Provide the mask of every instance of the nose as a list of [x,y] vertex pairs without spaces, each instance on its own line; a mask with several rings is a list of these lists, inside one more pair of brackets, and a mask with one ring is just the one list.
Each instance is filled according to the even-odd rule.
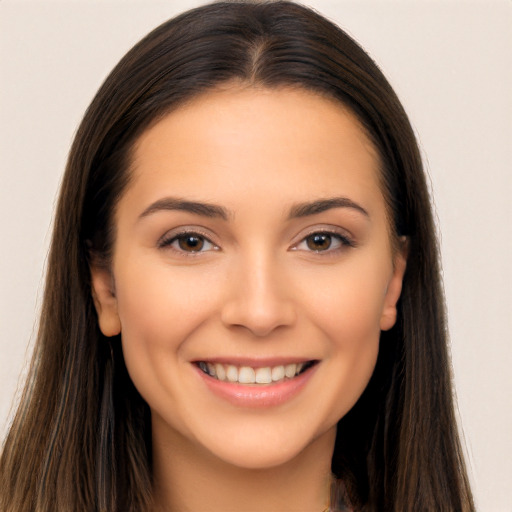
[[293,325],[296,320],[296,309],[292,290],[288,281],[279,266],[269,258],[254,258],[251,260],[233,269],[229,276],[228,293],[222,308],[221,317],[223,323],[227,328],[239,327],[250,331],[254,336],[261,337],[267,336],[279,328]]

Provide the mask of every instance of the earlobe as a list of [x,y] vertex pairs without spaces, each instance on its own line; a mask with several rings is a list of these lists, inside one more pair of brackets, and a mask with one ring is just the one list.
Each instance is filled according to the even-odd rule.
[[113,283],[113,278],[111,272],[107,269],[96,267],[91,267],[92,295],[95,307],[97,313],[99,326],[101,331],[105,336],[110,337],[118,335],[121,331],[121,325],[118,313],[117,303]]
[[395,325],[397,317],[397,308],[396,306],[401,294],[404,274],[405,274],[407,258],[407,243],[404,239],[402,242],[402,248],[397,252],[395,256],[393,274],[387,289],[382,313],[380,321],[380,326],[381,330],[386,331],[390,329]]

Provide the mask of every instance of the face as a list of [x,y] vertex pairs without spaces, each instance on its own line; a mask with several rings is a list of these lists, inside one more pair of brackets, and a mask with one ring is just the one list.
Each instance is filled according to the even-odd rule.
[[377,358],[380,331],[393,327],[405,264],[403,255],[393,253],[385,202],[379,186],[379,162],[375,150],[354,116],[337,103],[300,90],[266,90],[246,88],[210,92],[173,112],[145,132],[135,146],[131,181],[116,210],[116,235],[111,272],[92,268],[94,295],[101,329],[108,337],[121,332],[125,360],[131,379],[151,408],[154,438],[181,443],[240,467],[262,468],[274,466],[293,459],[323,436],[332,436],[337,422],[354,406],[370,379]]

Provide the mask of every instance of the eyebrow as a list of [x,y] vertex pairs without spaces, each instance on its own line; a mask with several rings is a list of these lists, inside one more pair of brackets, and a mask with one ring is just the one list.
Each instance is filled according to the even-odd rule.
[[228,211],[223,207],[207,203],[186,200],[178,198],[168,197],[156,201],[149,206],[140,214],[139,219],[160,211],[183,211],[206,217],[215,218],[220,218],[224,220],[228,220]]
[[[202,202],[185,200],[180,198],[166,197],[156,201],[149,206],[140,214],[139,219],[161,211],[183,211],[210,218],[220,218],[227,221],[229,217],[233,217],[233,214],[223,207],[213,204]],[[291,207],[289,212],[288,219],[299,218],[318,214],[331,209],[338,208],[351,208],[361,213],[365,216],[369,218],[368,212],[361,206],[350,199],[345,197],[334,197],[296,204]]]
[[300,203],[293,206],[290,210],[289,219],[298,218],[317,214],[335,208],[351,208],[361,213],[365,216],[369,218],[369,213],[361,206],[350,199],[345,197],[332,197],[334,198],[329,198],[317,200],[310,202]]

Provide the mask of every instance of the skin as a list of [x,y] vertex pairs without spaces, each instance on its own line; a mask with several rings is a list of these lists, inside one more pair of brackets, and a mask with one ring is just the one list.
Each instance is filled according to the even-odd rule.
[[[368,384],[377,359],[380,332],[394,326],[405,265],[404,251],[394,251],[379,181],[379,158],[359,122],[342,105],[302,90],[271,90],[232,86],[205,94],[167,115],[143,134],[135,146],[131,182],[120,200],[116,213],[116,237],[111,270],[92,267],[93,291],[101,329],[107,337],[121,332],[125,361],[132,380],[151,408],[154,452],[155,510],[233,510],[320,511],[326,507],[336,423],[350,410]],[[239,407],[210,392],[194,361],[238,357],[318,360],[306,385],[288,401],[269,407]],[[226,218],[158,207],[160,200],[170,197],[218,205],[226,211]],[[349,199],[355,206],[340,206],[298,217],[290,215],[295,205],[335,197]],[[185,229],[201,235],[202,249],[193,253],[176,238]],[[319,251],[312,243],[312,233],[333,232]]]

